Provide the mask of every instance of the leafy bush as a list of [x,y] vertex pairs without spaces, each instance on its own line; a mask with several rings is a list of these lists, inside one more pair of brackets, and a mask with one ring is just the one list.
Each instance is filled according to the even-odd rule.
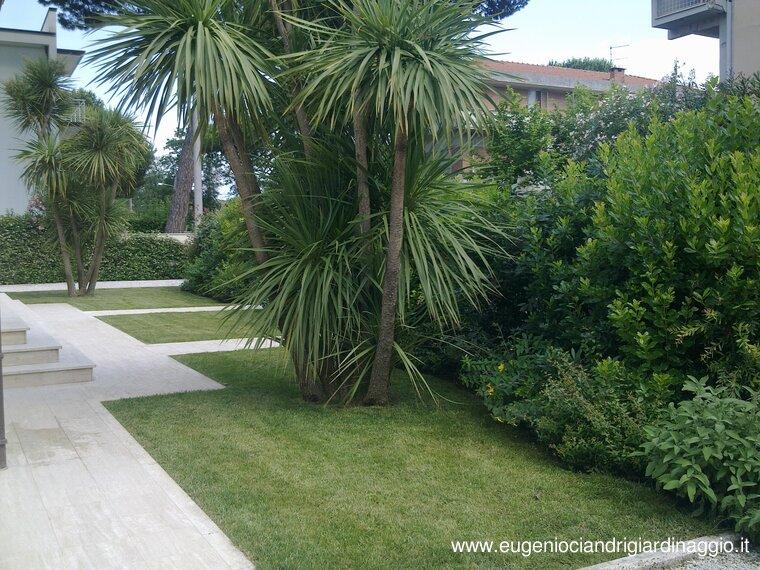
[[488,116],[486,125],[488,132],[486,147],[489,158],[481,163],[478,169],[479,176],[496,181],[501,186],[509,188],[523,177],[531,177],[546,168],[545,161],[549,158],[545,151],[550,150],[552,145],[551,131],[552,127],[551,116],[536,105],[527,108],[520,95],[509,88],[492,116]]
[[760,421],[760,403],[757,392],[748,391],[750,399],[739,399],[732,389],[706,386],[706,378],[699,381],[691,377],[684,389],[694,395],[693,399],[683,401],[676,406],[671,404],[657,423],[645,429],[647,438],[640,455],[647,458],[646,474],[657,481],[658,486],[687,498],[702,511],[716,512],[733,522],[736,531],[760,538]]
[[644,463],[634,453],[644,441],[643,426],[652,418],[658,401],[640,388],[642,378],[617,361],[606,359],[591,367],[584,366],[576,353],[565,351],[533,338],[519,337],[509,342],[500,357],[481,360],[464,359],[462,382],[484,398],[487,408],[497,421],[529,429],[541,443],[549,446],[565,463],[579,470],[600,470],[628,474],[641,472]]
[[[493,202],[492,208],[503,223],[518,230],[517,239],[509,245],[513,258],[493,265],[498,274],[500,294],[484,314],[470,314],[464,327],[490,338],[480,343],[490,352],[487,358],[477,355],[465,361],[462,380],[481,395],[496,419],[525,427],[572,467],[603,469],[640,477],[644,461],[630,454],[645,438],[640,427],[653,419],[660,408],[687,397],[681,390],[687,376],[707,376],[711,385],[755,389],[760,388],[760,225],[760,105],[757,98],[740,98],[716,92],[703,110],[681,113],[667,122],[653,122],[644,136],[631,126],[611,147],[603,147],[598,156],[598,174],[572,162],[546,189],[512,189]],[[502,345],[501,339],[528,334],[533,340]],[[448,349],[438,351],[442,360]]]
[[168,218],[169,207],[167,201],[156,201],[143,204],[128,216],[127,222],[131,231],[139,233],[144,233],[163,232]]
[[250,279],[242,276],[250,266],[254,259],[247,238],[239,200],[232,200],[217,212],[208,213],[203,217],[190,250],[190,261],[185,275],[186,281],[183,287],[189,291],[224,301],[233,301],[250,286]]
[[631,129],[599,157],[607,178],[593,177],[573,163],[549,190],[506,196],[499,205],[507,224],[522,229],[513,260],[500,266],[501,297],[486,318],[498,321],[507,335],[520,330],[546,338],[565,350],[581,350],[589,362],[606,357],[622,358],[629,367],[660,378],[671,375],[672,384],[680,386],[687,374],[712,376],[713,380],[748,385],[760,377],[760,301],[757,296],[760,259],[760,230],[755,222],[760,216],[760,115],[757,100],[717,96],[704,111],[684,113],[668,123],[653,123],[650,134],[643,136]]
[[[57,245],[49,236],[49,231],[41,217],[25,216],[0,216],[0,284],[12,284],[62,282],[64,277]],[[113,239],[107,244],[101,270],[101,278],[107,280],[129,280],[182,278],[185,269],[187,247],[172,239],[157,234],[126,234]]]
[[101,273],[104,280],[132,280],[173,279],[182,278],[185,272],[187,261],[187,246],[165,235],[150,233],[139,234],[131,233],[115,239],[105,251]]
[[43,219],[35,216],[8,216],[0,216],[0,284],[60,282],[64,280],[60,258],[55,241],[50,238]]

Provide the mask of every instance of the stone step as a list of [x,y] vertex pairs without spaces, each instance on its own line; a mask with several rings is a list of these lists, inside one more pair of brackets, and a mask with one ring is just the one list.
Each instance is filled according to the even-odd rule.
[[[94,365],[79,355],[82,359],[70,358],[62,358],[60,362],[38,364],[7,366],[3,367],[4,384],[6,388],[16,388],[84,382],[92,381]],[[71,356],[71,350],[68,349],[60,354]]]
[[4,347],[27,344],[27,335],[29,328],[27,325],[7,323],[4,321],[0,330],[0,338]]
[[16,366],[38,364],[53,363],[58,362],[59,358],[60,345],[53,343],[42,343],[36,342],[14,345],[3,346],[4,359],[2,363],[6,366]]

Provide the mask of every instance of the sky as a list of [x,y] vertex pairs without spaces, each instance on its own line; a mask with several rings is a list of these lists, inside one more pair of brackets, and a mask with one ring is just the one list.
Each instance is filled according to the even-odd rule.
[[[651,0],[531,0],[527,7],[501,23],[502,27],[511,29],[491,38],[492,58],[540,64],[546,64],[550,60],[562,60],[572,57],[610,57],[610,46],[625,46],[613,50],[613,60],[631,74],[659,79],[671,71],[677,59],[687,71],[693,69],[699,82],[718,74],[719,60],[718,39],[690,36],[671,41],[667,39],[667,31],[651,28]],[[34,0],[6,0],[0,12],[0,27],[28,29],[39,29],[47,11]],[[59,28],[59,48],[86,50],[90,43],[104,32],[88,34],[63,30]],[[76,70],[74,78],[78,85],[92,90],[108,103],[109,99],[106,87],[97,84],[94,69],[84,63]],[[148,132],[160,152],[177,127],[176,117],[171,114],[164,117],[155,135],[152,125]]]

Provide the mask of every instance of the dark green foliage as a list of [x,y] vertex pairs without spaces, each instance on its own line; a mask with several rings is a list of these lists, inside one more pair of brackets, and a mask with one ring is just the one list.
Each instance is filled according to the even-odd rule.
[[609,72],[614,65],[613,61],[606,58],[590,57],[574,57],[563,61],[551,60],[549,61],[548,65],[575,69],[604,72]]
[[475,7],[477,12],[493,18],[497,20],[503,19],[508,17],[527,6],[530,0],[481,0],[475,3]]
[[520,95],[512,89],[508,89],[504,97],[493,114],[487,116],[486,125],[488,133],[486,151],[491,158],[482,162],[477,171],[483,178],[496,181],[499,185],[507,188],[516,183],[519,178],[539,176],[549,166],[545,163],[551,158],[548,153],[552,145],[552,122],[549,115],[538,106],[526,107]]
[[[0,284],[14,284],[60,282],[64,279],[59,253],[42,218],[23,216],[0,216]],[[183,277],[186,261],[186,246],[166,237],[152,234],[128,234],[112,239],[106,247],[101,274],[103,280],[171,279]]]
[[157,201],[144,201],[139,207],[135,207],[134,211],[129,213],[127,223],[131,231],[135,232],[144,233],[163,232],[166,224],[169,208],[167,201],[155,200]]
[[221,301],[233,301],[250,286],[250,280],[241,276],[249,268],[249,264],[253,262],[254,256],[246,239],[244,225],[239,200],[232,200],[219,210],[205,215],[200,224],[194,241],[190,249],[190,260],[185,277],[184,289],[197,294],[208,296]]
[[[471,314],[464,328],[491,337],[480,345],[490,350],[489,358],[471,357],[462,379],[482,393],[494,416],[529,428],[539,440],[553,447],[558,456],[574,467],[607,469],[639,476],[642,464],[629,455],[644,439],[640,429],[663,404],[684,398],[681,388],[688,375],[705,376],[715,385],[757,389],[760,378],[760,302],[758,298],[760,259],[760,109],[757,98],[740,98],[717,93],[710,96],[703,111],[682,112],[667,122],[653,122],[644,136],[632,125],[611,148],[604,145],[596,157],[599,169],[593,173],[576,162],[550,177],[548,188],[519,188],[499,193],[491,213],[517,232],[512,259],[496,265],[501,293],[483,315]],[[500,339],[522,333],[541,340],[529,348],[511,341],[505,350]],[[438,361],[450,357],[449,349],[436,351]],[[497,375],[494,371],[501,361],[506,369]]]
[[88,29],[96,23],[99,16],[116,13],[115,12],[120,1],[116,0],[38,0],[42,5],[56,8],[60,10],[58,17],[59,23],[66,29]]
[[113,241],[110,247],[106,249],[104,257],[102,274],[104,280],[135,280],[158,279],[174,279],[183,277],[187,263],[187,247],[171,238],[161,235],[131,233]]
[[29,216],[0,216],[0,284],[60,282],[64,279],[61,267],[60,255],[57,250],[55,242],[51,240],[45,226],[45,222],[41,218]]
[[643,460],[633,454],[644,441],[643,426],[653,418],[656,406],[640,392],[641,377],[624,366],[621,362],[605,359],[592,366],[583,366],[578,353],[565,351],[532,337],[517,337],[509,341],[495,356],[482,360],[464,359],[462,382],[483,397],[486,406],[497,421],[526,428],[542,443],[551,448],[563,462],[577,469],[587,471],[597,470],[628,474],[642,472]]
[[711,511],[729,519],[734,525],[736,531],[756,538],[760,536],[760,421],[760,404],[757,391],[736,391],[706,386],[706,378],[699,381],[691,377],[684,389],[693,394],[693,399],[683,401],[676,406],[671,405],[655,425],[646,429],[647,440],[640,455],[647,458],[646,474],[655,479],[664,490],[674,492],[695,504],[700,511]]

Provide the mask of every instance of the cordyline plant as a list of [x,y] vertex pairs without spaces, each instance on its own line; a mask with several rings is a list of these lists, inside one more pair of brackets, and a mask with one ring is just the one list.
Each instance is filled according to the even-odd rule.
[[[17,158],[23,165],[23,179],[41,200],[55,230],[69,295],[73,296],[94,293],[107,240],[121,229],[123,218],[121,205],[117,199],[128,197],[138,185],[150,158],[150,146],[131,119],[118,112],[92,107],[87,109],[82,120],[74,121],[71,113],[73,96],[62,62],[45,58],[27,63],[22,73],[4,84],[7,114],[30,139],[18,153]],[[75,266],[70,262],[73,254]]]
[[[321,401],[334,398],[342,386],[368,386],[365,404],[386,404],[390,371],[396,362],[411,363],[411,357],[398,346],[396,330],[412,321],[403,311],[409,304],[410,283],[420,281],[425,306],[461,293],[457,288],[463,285],[467,301],[482,300],[488,288],[480,240],[473,232],[471,209],[437,220],[429,210],[432,233],[408,244],[419,254],[438,244],[449,244],[451,255],[434,257],[441,263],[435,272],[426,263],[410,264],[405,236],[413,226],[407,203],[412,172],[421,172],[429,158],[423,150],[441,138],[468,137],[487,100],[481,61],[484,36],[474,33],[483,20],[474,14],[475,4],[442,0],[370,0],[304,3],[222,0],[135,0],[105,23],[124,27],[102,42],[92,54],[104,80],[112,82],[126,107],[141,108],[158,117],[176,106],[181,121],[194,111],[215,125],[236,180],[249,240],[257,260],[255,284],[247,297],[252,306],[264,305],[264,311],[239,317],[253,321],[266,317],[270,326],[278,328],[294,362],[304,399]],[[281,167],[263,194],[249,157],[253,144],[264,145],[256,133],[271,132],[283,119],[272,110],[283,97],[290,97],[304,152],[286,144],[272,154],[304,157],[298,185],[288,181]],[[319,168],[347,161],[355,177],[326,177]],[[343,317],[343,298],[329,302],[330,297],[357,290],[352,317]],[[345,144],[334,145],[325,132],[330,128],[354,149],[346,158]],[[446,301],[446,322],[456,321],[456,302]],[[463,199],[455,191],[441,194],[453,203]],[[451,238],[463,234],[469,235],[466,248]]]
[[292,22],[312,33],[317,45],[315,50],[300,55],[301,62],[292,72],[308,77],[296,105],[310,102],[314,120],[334,125],[353,121],[355,139],[361,230],[368,231],[372,212],[366,175],[368,138],[365,125],[370,121],[387,126],[394,150],[387,225],[387,240],[379,321],[373,364],[365,404],[384,404],[388,402],[390,373],[393,365],[404,229],[407,153],[410,138],[466,137],[476,126],[477,117],[486,112],[487,95],[482,65],[484,40],[489,34],[477,34],[476,30],[484,21],[473,13],[473,4],[469,2],[406,0],[332,0],[324,4],[334,9],[331,17],[343,22],[337,26],[291,18]]
[[194,112],[216,125],[222,147],[235,178],[235,185],[242,202],[247,231],[260,263],[266,260],[264,239],[253,217],[261,188],[248,152],[246,132],[251,124],[259,124],[272,108],[271,95],[274,56],[257,37],[258,31],[265,27],[263,11],[257,3],[243,3],[226,0],[134,0],[121,7],[119,14],[102,18],[102,23],[120,28],[101,41],[89,57],[100,71],[99,80],[109,83],[114,94],[120,97],[122,106],[143,110],[158,123],[169,110],[176,109],[180,124],[186,124]]

